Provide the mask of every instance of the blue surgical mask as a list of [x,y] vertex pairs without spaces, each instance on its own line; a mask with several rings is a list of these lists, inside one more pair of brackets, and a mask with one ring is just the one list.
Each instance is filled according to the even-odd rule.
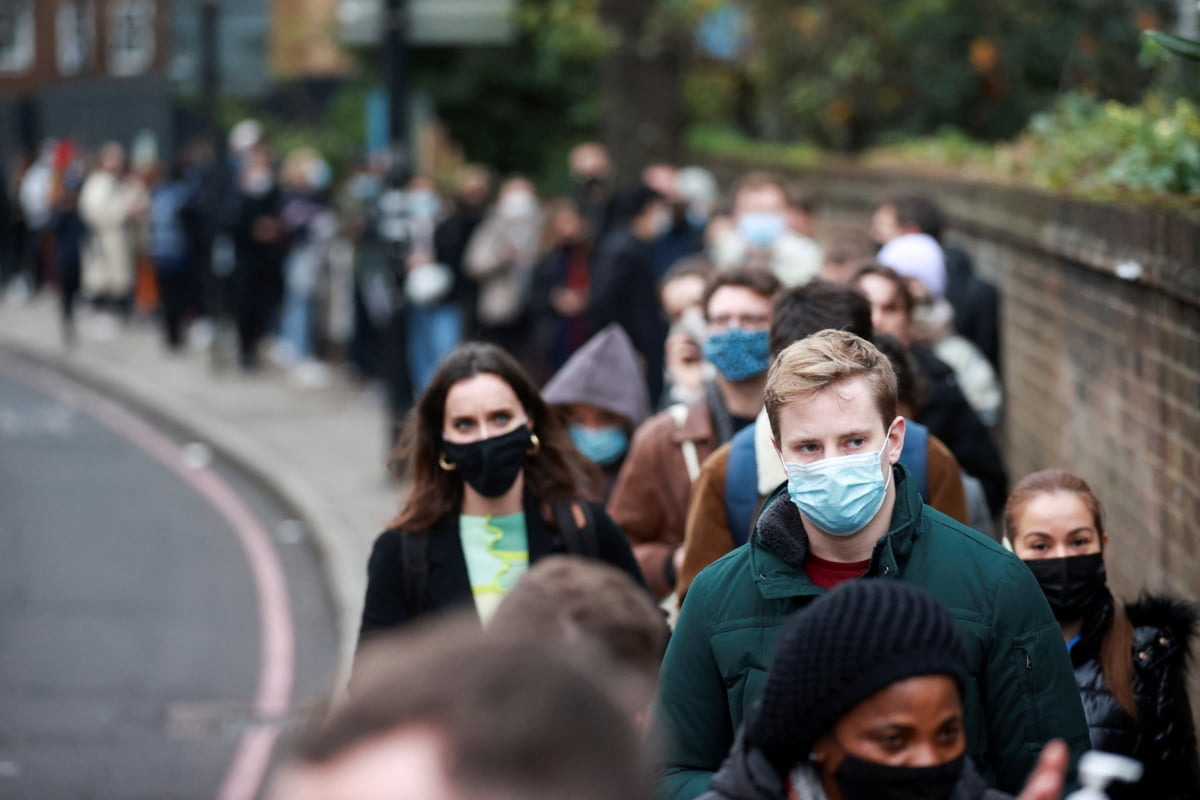
[[788,479],[788,494],[802,514],[823,531],[835,536],[850,536],[864,529],[878,513],[884,502],[892,471],[888,468],[886,481],[881,468],[885,449],[880,451],[830,458],[807,464],[784,463]]
[[710,335],[703,346],[703,355],[729,381],[738,382],[760,375],[766,371],[770,364],[769,336],[767,331],[749,331],[738,328],[731,329]]
[[782,235],[786,227],[786,221],[782,214],[767,212],[748,212],[737,216],[737,229],[740,235],[751,245],[758,248],[769,248]]
[[609,426],[598,428],[593,428],[580,425],[571,425],[570,430],[571,438],[578,450],[586,457],[600,466],[608,466],[618,461],[626,452],[629,442],[628,435],[622,426]]

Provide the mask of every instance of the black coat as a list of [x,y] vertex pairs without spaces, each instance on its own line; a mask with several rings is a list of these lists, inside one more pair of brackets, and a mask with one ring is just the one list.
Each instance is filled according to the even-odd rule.
[[943,246],[947,274],[946,297],[954,309],[954,325],[956,331],[976,345],[996,369],[1000,371],[999,322],[1000,318],[1000,297],[995,286],[975,275],[970,256],[960,248],[953,246]]
[[[739,731],[732,749],[719,771],[714,774],[707,792],[699,800],[785,800],[788,796],[785,780],[760,750],[746,744],[743,733]],[[951,800],[1011,800],[1011,796],[987,787],[968,757],[962,775],[951,796]]]
[[929,383],[928,395],[915,418],[946,444],[958,461],[963,470],[980,481],[987,497],[989,507],[993,515],[1000,513],[1004,505],[1007,493],[1007,474],[1002,457],[989,432],[964,397],[951,368],[925,347],[915,346],[909,349]]
[[1141,798],[1157,800],[1200,800],[1200,758],[1187,690],[1187,665],[1190,645],[1196,630],[1198,608],[1163,597],[1144,596],[1125,609],[1133,628],[1134,689],[1139,713],[1136,722],[1117,704],[1105,682],[1100,663],[1100,644],[1111,624],[1113,607],[1110,599],[1101,611],[1086,622],[1079,642],[1072,648],[1071,655],[1089,726],[1092,745],[1095,749],[1126,755],[1143,762],[1146,771],[1141,781],[1134,786],[1115,784],[1109,791],[1114,800]]
[[[377,536],[368,564],[368,581],[359,636],[360,645],[370,636],[401,625],[425,614],[472,608],[474,599],[459,534],[459,513],[453,512],[428,531],[427,567],[420,609],[412,608],[405,588],[406,572],[403,557],[402,530],[390,529]],[[595,524],[599,558],[627,573],[643,586],[644,582],[624,534],[598,504],[589,504]],[[566,552],[561,539],[541,518],[536,503],[527,497],[524,508],[530,565],[548,555]]]
[[601,247],[592,268],[589,316],[592,331],[599,331],[612,322],[620,324],[629,336],[645,367],[647,384],[652,406],[656,406],[663,387],[664,355],[667,327],[659,306],[655,275],[655,253],[653,244],[638,238],[627,229],[612,233]]

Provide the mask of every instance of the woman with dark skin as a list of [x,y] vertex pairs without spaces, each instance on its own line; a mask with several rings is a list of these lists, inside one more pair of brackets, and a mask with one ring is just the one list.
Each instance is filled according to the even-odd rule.
[[[968,757],[961,689],[969,679],[963,647],[953,617],[923,590],[892,579],[862,579],[845,582],[794,615],[782,631],[760,701],[748,716],[730,754],[701,800],[1003,800],[1010,796],[987,788]],[[1019,800],[1058,800],[1069,753],[1062,741],[1047,745]]]
[[1145,595],[1129,605],[1113,597],[1107,585],[1105,563],[1108,538],[1101,503],[1084,480],[1064,470],[1047,470],[1027,476],[1013,488],[1005,509],[1005,531],[1015,553],[1026,562],[1036,576],[1059,623],[1073,663],[1094,748],[1135,758],[1146,768],[1140,783],[1114,786],[1109,790],[1113,798],[1155,798],[1159,800],[1197,800],[1200,796],[1200,758],[1187,690],[1188,654],[1198,621],[1198,608],[1170,597]]
[[473,606],[484,624],[529,565],[546,555],[566,552],[597,558],[620,568],[643,582],[624,535],[596,501],[598,480],[594,468],[578,453],[558,416],[553,415],[521,368],[503,349],[473,342],[456,349],[439,368],[408,422],[398,453],[400,463],[407,463],[405,479],[411,487],[405,506],[390,528],[377,538],[370,559],[360,639],[434,612]]

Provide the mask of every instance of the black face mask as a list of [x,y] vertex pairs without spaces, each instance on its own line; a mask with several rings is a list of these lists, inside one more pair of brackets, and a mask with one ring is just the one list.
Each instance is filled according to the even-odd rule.
[[893,766],[867,761],[847,754],[835,772],[833,778],[845,800],[949,800],[962,776],[965,765],[965,754],[943,764],[926,767]]
[[1106,572],[1101,553],[1078,556],[1029,560],[1025,561],[1038,582],[1057,620],[1061,622],[1083,619],[1102,605],[1106,595]]
[[445,460],[455,465],[455,469],[462,479],[481,495],[491,498],[499,497],[511,489],[523,467],[527,451],[531,445],[531,431],[526,425],[522,425],[507,433],[481,441],[462,444],[443,441]]

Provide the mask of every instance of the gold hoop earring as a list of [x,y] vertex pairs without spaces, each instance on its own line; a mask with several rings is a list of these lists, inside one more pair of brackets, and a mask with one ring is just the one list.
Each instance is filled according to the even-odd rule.
[[441,469],[448,472],[454,471],[457,467],[457,465],[447,460],[444,453],[438,457],[438,464]]
[[531,447],[525,451],[528,456],[536,456],[541,450],[540,440],[536,434],[530,433]]

